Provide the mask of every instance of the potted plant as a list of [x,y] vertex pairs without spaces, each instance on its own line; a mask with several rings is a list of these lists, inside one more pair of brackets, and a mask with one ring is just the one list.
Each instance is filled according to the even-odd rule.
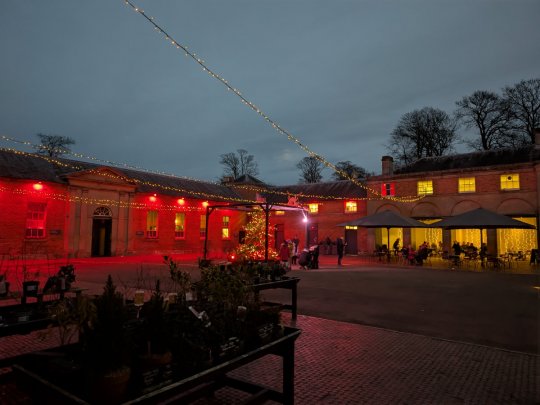
[[43,292],[54,291],[66,291],[70,289],[72,284],[76,279],[75,272],[75,268],[73,264],[69,264],[64,266],[61,266],[56,275],[49,277],[43,288]]
[[92,400],[110,402],[119,402],[126,393],[131,373],[129,363],[130,347],[126,327],[127,313],[123,297],[117,290],[109,274],[102,294],[94,299],[96,314],[94,322],[82,330],[80,342],[83,351],[84,367],[87,373],[88,392],[92,394]]
[[184,303],[193,299],[191,277],[189,273],[181,269],[178,263],[168,256],[162,257],[169,268],[170,277],[174,285],[175,291],[179,299],[179,303]]
[[10,284],[7,280],[7,272],[2,273],[4,274],[0,274],[0,297],[7,297],[9,293],[9,290]]
[[37,297],[38,293],[39,285],[39,271],[31,273],[25,264],[22,269],[23,279],[22,288],[23,286],[23,297]]
[[164,295],[160,288],[160,281],[156,280],[155,289],[149,301],[145,303],[142,309],[140,321],[140,325],[135,334],[134,338],[137,342],[138,351],[137,362],[138,367],[137,372],[137,386],[141,387],[143,393],[159,385],[164,384],[171,380],[172,376],[171,361],[172,363],[171,340],[172,333],[171,328],[171,320],[167,309],[168,305],[164,299]]

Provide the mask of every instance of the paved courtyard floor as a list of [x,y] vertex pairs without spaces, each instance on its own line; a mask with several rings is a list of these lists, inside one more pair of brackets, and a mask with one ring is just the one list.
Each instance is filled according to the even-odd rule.
[[[296,343],[295,398],[297,404],[540,404],[540,358],[539,353],[508,350],[422,334],[405,332],[307,315],[301,311],[296,323],[291,323],[290,314],[284,313],[283,321],[303,330]],[[281,361],[277,357],[269,356],[233,372],[238,376],[280,389]],[[40,340],[38,332],[27,335],[0,338],[0,360],[56,345],[56,339],[50,335]],[[8,368],[0,373],[0,404],[31,404],[30,400],[11,380]],[[236,404],[241,402],[245,395],[230,389],[217,391],[215,398],[197,402],[199,404]],[[102,270],[89,276],[86,287],[94,289],[103,284],[103,275],[111,261],[101,263]],[[335,267],[331,256],[321,262],[321,272],[344,271]],[[145,260],[144,269],[160,272],[159,258]],[[353,258],[346,258],[345,271],[366,271],[360,264],[352,264]],[[139,267],[128,263],[129,271],[120,269],[118,274],[127,281]],[[536,269],[529,269],[529,274],[536,280]],[[78,265],[82,269],[86,265],[81,261]],[[192,262],[187,261],[186,266],[194,266]]]

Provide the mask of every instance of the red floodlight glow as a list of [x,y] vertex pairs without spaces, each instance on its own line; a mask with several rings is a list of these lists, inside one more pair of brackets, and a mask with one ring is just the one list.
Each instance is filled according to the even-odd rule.
[[181,198],[177,200],[177,202],[179,205],[183,205],[185,204],[185,200],[182,198]]
[[149,200],[152,202],[156,202],[157,200],[156,194],[155,194],[151,196],[150,195]]

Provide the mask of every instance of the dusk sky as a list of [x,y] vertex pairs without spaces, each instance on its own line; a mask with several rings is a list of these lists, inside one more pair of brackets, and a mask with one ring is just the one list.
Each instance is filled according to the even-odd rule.
[[[205,60],[206,64],[295,137],[332,163],[347,160],[379,174],[381,156],[388,153],[384,145],[403,114],[429,105],[453,113],[456,101],[478,89],[499,92],[504,86],[540,76],[540,1],[536,0],[331,0],[133,0],[177,41]],[[72,151],[102,159],[215,182],[223,172],[219,155],[245,148],[258,162],[261,180],[275,185],[296,184],[300,178],[296,165],[306,154],[246,106],[231,92],[163,38],[151,25],[121,0],[1,0],[0,13],[0,135],[36,142],[38,133],[65,135],[76,139]],[[13,142],[1,141],[0,146],[23,149]],[[326,181],[331,176],[329,168],[322,173]]]

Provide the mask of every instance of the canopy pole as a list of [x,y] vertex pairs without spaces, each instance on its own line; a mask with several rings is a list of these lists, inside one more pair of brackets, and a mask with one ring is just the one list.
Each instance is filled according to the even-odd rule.
[[390,262],[390,227],[387,227],[387,261]]
[[269,204],[266,204],[264,209],[265,213],[265,262],[268,262],[269,236],[268,237],[269,227]]

